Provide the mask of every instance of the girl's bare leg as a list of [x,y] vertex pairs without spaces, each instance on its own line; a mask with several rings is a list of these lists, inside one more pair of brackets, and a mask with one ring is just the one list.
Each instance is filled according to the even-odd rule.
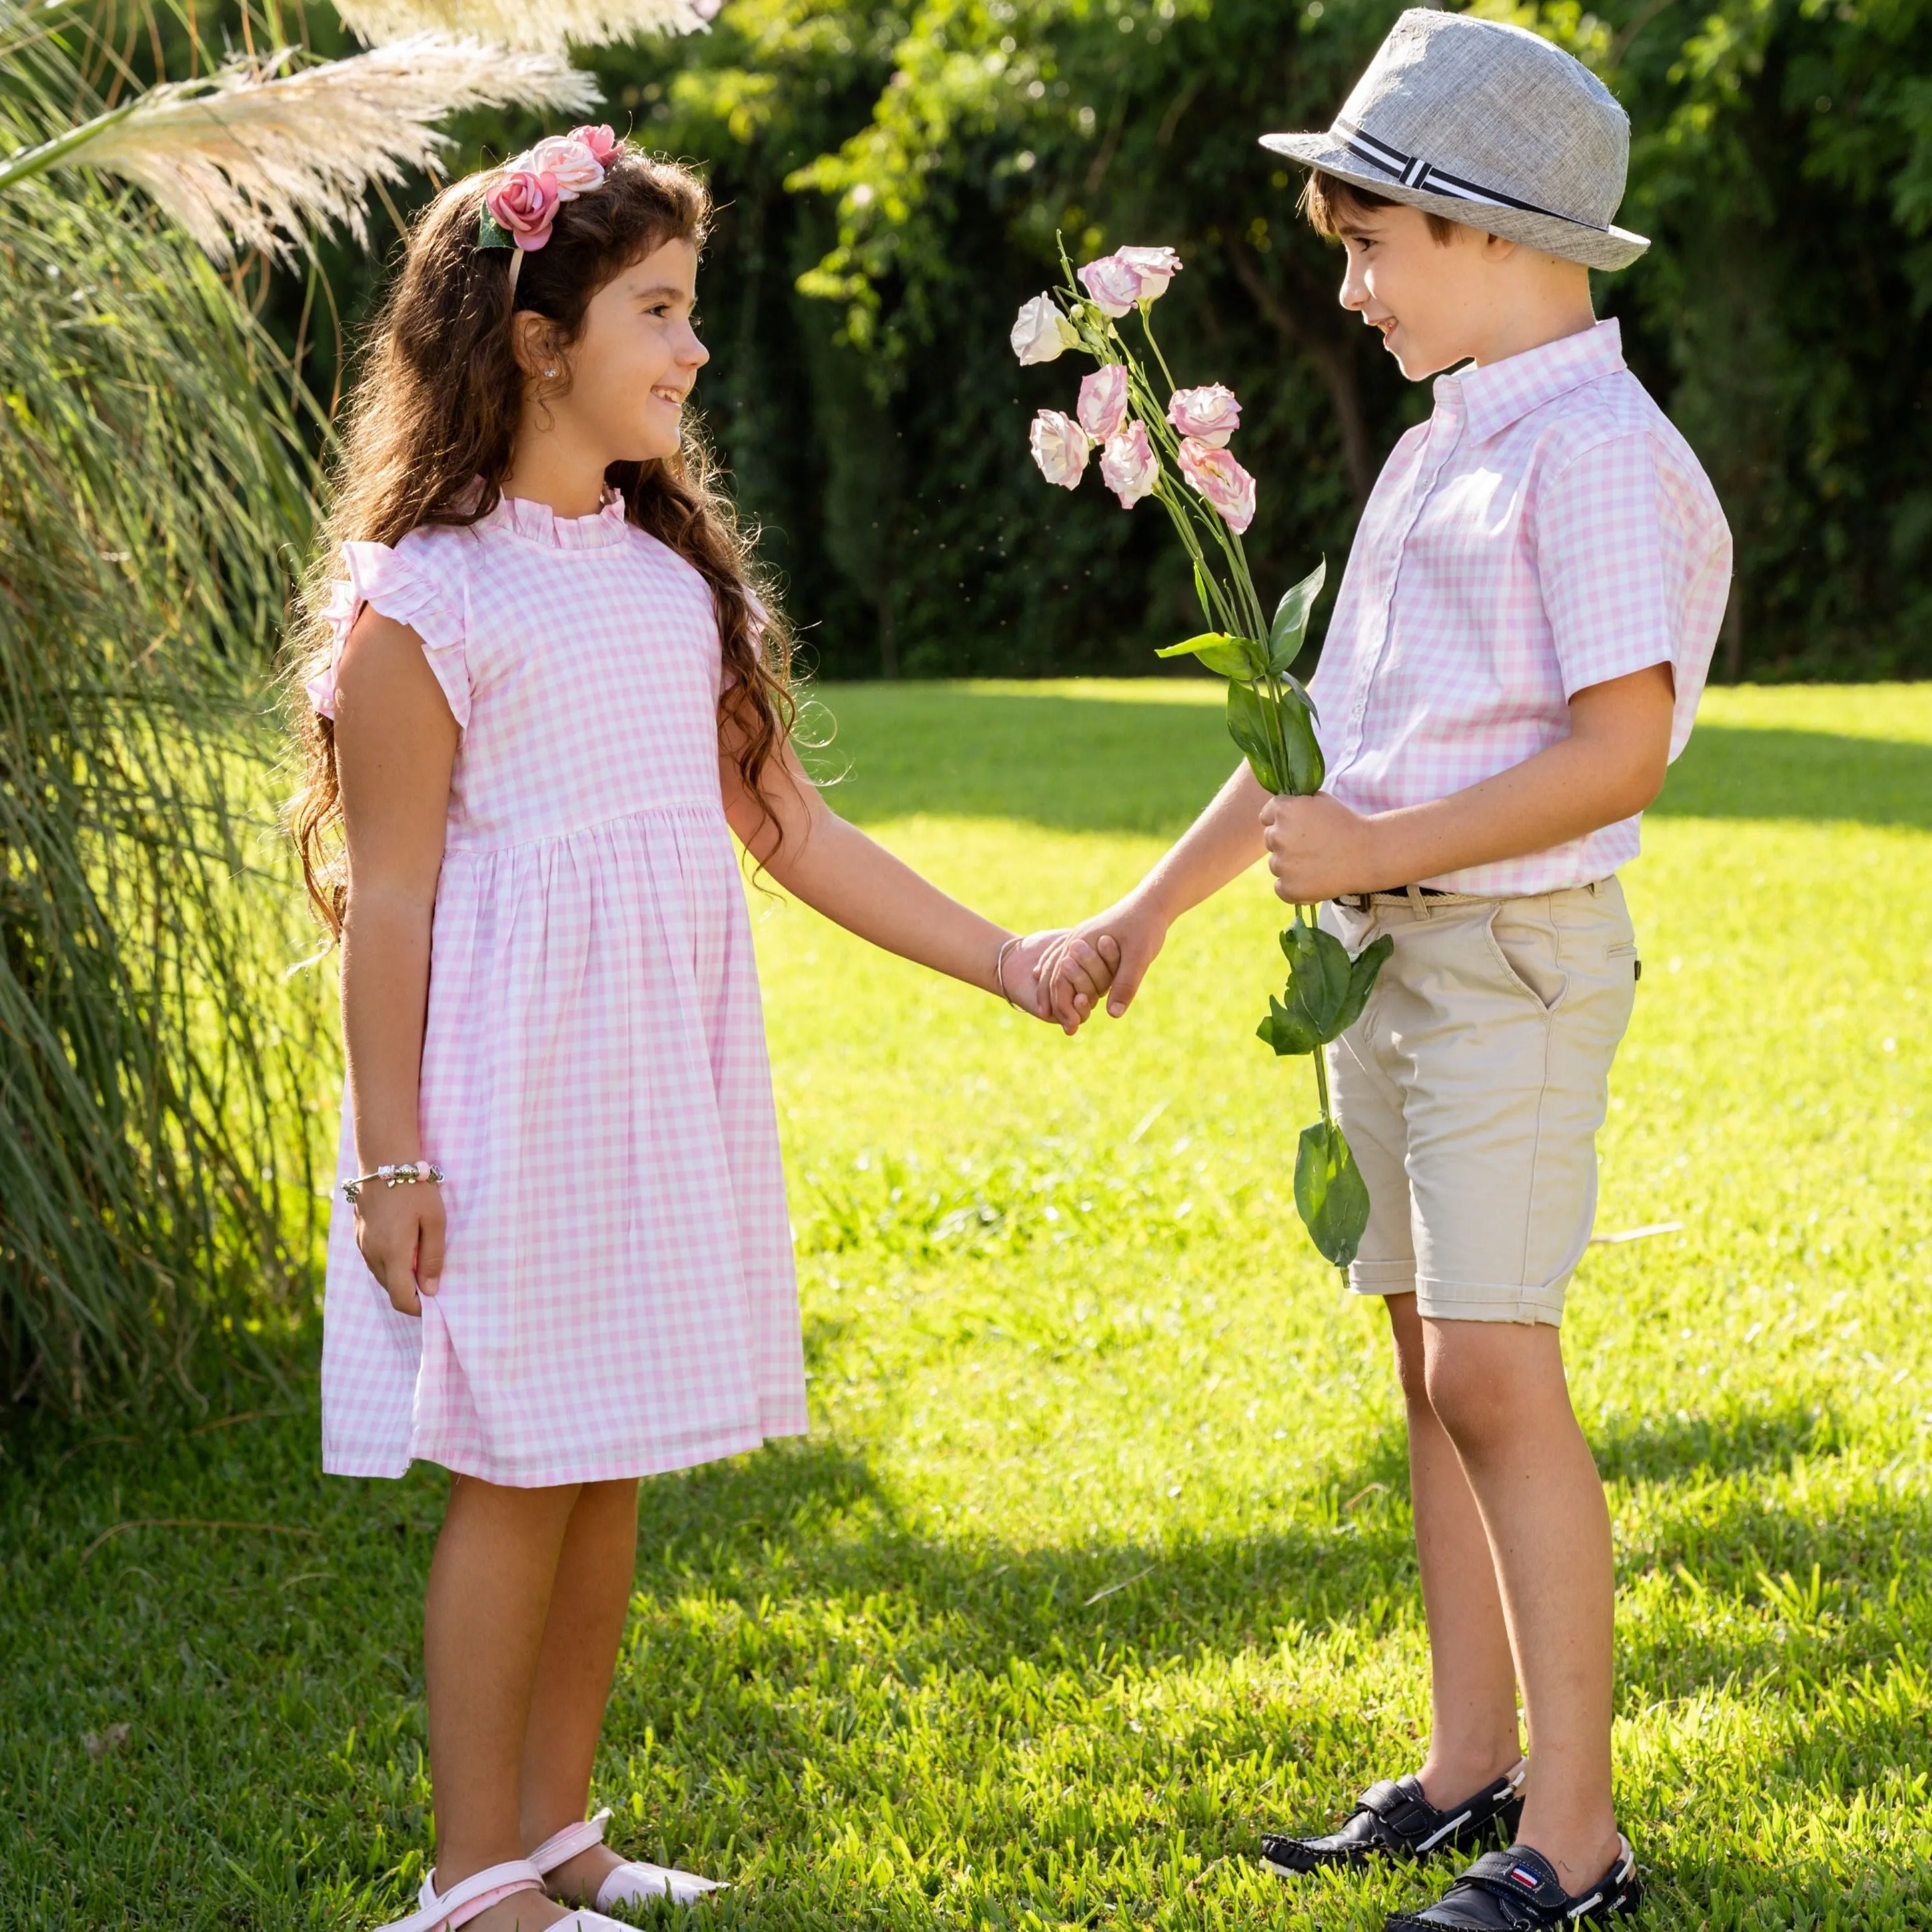
[[1504,1610],[1484,1521],[1457,1450],[1430,1401],[1426,1384],[1424,1328],[1412,1293],[1386,1298],[1407,1412],[1412,1493],[1419,1566],[1430,1646],[1432,1717],[1430,1748],[1420,1775],[1428,1799],[1439,1807],[1450,1806],[1481,1790],[1515,1762],[1520,1754],[1516,1678]]
[[[582,1485],[563,1536],[536,1667],[520,1769],[520,1831],[526,1851],[586,1815],[591,1774],[634,1580],[638,1482],[628,1479]],[[601,1845],[580,1854],[550,1874],[550,1889],[559,1898],[591,1904],[607,1873],[622,1861],[616,1853]]]
[[[440,1893],[482,1868],[524,1856],[520,1825],[521,1762],[559,1560],[579,1496],[579,1486],[518,1490],[456,1474],[431,1569],[425,1612],[425,1664]],[[562,1916],[560,1908],[532,1892],[509,1898],[470,1922],[478,1932],[534,1932]]]

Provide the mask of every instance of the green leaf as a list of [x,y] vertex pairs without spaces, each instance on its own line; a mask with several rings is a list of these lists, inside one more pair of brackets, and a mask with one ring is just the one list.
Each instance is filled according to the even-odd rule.
[[1385,932],[1358,955],[1352,963],[1348,987],[1339,1018],[1336,1037],[1346,1030],[1360,1016],[1382,966],[1394,950],[1393,937]]
[[1302,1055],[1314,1052],[1321,1042],[1307,1024],[1306,1016],[1270,996],[1269,1013],[1257,1028],[1257,1036],[1269,1045],[1278,1056]]
[[1250,768],[1258,782],[1268,791],[1278,794],[1284,789],[1284,776],[1278,771],[1271,717],[1261,696],[1250,684],[1232,681],[1228,688],[1226,723],[1228,733],[1246,757]]
[[486,208],[479,216],[477,248],[481,250],[514,248],[514,236],[498,222]]
[[1346,1023],[1342,1018],[1351,990],[1352,963],[1346,949],[1335,936],[1306,923],[1298,912],[1293,924],[1280,934],[1280,943],[1289,966],[1289,978],[1283,1001],[1288,1010],[1298,1015],[1315,1041],[1324,1043],[1337,1037]]
[[1334,1266],[1345,1268],[1354,1258],[1367,1224],[1370,1200],[1366,1186],[1340,1126],[1324,1120],[1305,1128],[1300,1137],[1294,1183],[1297,1209],[1318,1250]]
[[1286,740],[1288,764],[1281,790],[1295,796],[1310,796],[1319,790],[1325,776],[1325,764],[1313,725],[1312,707],[1297,680],[1286,679],[1286,688],[1277,682],[1276,689],[1282,722],[1282,737]]
[[1268,656],[1270,669],[1286,673],[1301,652],[1310,613],[1325,582],[1325,559],[1303,580],[1286,592],[1280,602],[1270,627]]
[[1252,640],[1219,632],[1202,634],[1184,642],[1157,651],[1156,656],[1166,659],[1183,655],[1195,655],[1207,669],[1230,679],[1252,680],[1264,674],[1265,653]]
[[1197,561],[1193,566],[1193,575],[1197,597],[1204,618],[1210,624],[1215,621],[1214,605],[1207,578],[1201,563]]

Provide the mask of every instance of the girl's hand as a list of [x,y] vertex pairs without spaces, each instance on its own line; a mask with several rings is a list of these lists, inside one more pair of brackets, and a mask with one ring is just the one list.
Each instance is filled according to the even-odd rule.
[[[1109,940],[1096,947],[1061,929],[1048,929],[1028,934],[1006,954],[1001,991],[1039,1019],[1060,1024],[1069,1036],[1075,1034],[1112,981],[1118,952]],[[1042,966],[1050,956],[1059,961],[1070,988],[1064,1014],[1049,1000]]]
[[422,1313],[419,1294],[434,1295],[438,1291],[444,1253],[445,1216],[439,1188],[431,1181],[393,1186],[374,1182],[364,1186],[355,1205],[356,1241],[365,1263],[384,1288],[397,1312],[417,1318]]
[[1085,1014],[1077,1002],[1087,988],[1086,977],[1072,964],[1072,948],[1083,946],[1112,962],[1109,976],[1098,989],[1108,992],[1107,1010],[1111,1018],[1124,1015],[1165,940],[1168,922],[1147,900],[1131,896],[1072,929],[1042,964],[1042,980],[1051,1013],[1070,1034]]

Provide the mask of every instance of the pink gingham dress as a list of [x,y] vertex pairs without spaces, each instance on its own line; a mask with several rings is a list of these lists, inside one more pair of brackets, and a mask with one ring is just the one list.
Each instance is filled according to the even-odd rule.
[[[1364,508],[1312,687],[1328,772],[1324,789],[1354,810],[1372,814],[1436,801],[1510,768],[1570,734],[1568,700],[1578,690],[1659,664],[1671,667],[1676,688],[1671,759],[1688,743],[1727,601],[1732,541],[1715,494],[1689,446],[1623,362],[1618,323],[1610,321],[1488,365],[1437,379],[1432,416],[1397,442]],[[1484,897],[1531,896],[1608,878],[1640,852],[1640,818],[1634,815],[1552,849],[1412,883]]]
[[[423,1153],[444,1170],[448,1246],[440,1289],[418,1319],[397,1313],[358,1254],[351,1209],[338,1205],[330,1232],[322,1368],[324,1468],[340,1474],[400,1476],[416,1457],[507,1486],[533,1486],[640,1476],[722,1457],[807,1427],[801,1340],[782,1177],[751,934],[718,777],[719,646],[709,586],[692,566],[628,522],[615,498],[598,515],[562,520],[544,506],[508,499],[475,526],[419,528],[395,546],[350,543],[328,615],[340,645],[365,603],[416,630],[460,728],[435,914],[420,1099]],[[352,1112],[345,1098],[340,1174],[356,1172]],[[333,715],[333,670],[310,688],[318,710]]]

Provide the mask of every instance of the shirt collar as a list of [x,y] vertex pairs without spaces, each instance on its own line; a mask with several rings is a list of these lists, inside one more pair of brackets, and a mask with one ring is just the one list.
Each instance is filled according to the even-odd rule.
[[1434,386],[1437,406],[1450,413],[1466,412],[1472,441],[1485,442],[1546,402],[1624,368],[1619,323],[1610,319],[1598,322],[1593,327],[1486,366],[1438,378]]

